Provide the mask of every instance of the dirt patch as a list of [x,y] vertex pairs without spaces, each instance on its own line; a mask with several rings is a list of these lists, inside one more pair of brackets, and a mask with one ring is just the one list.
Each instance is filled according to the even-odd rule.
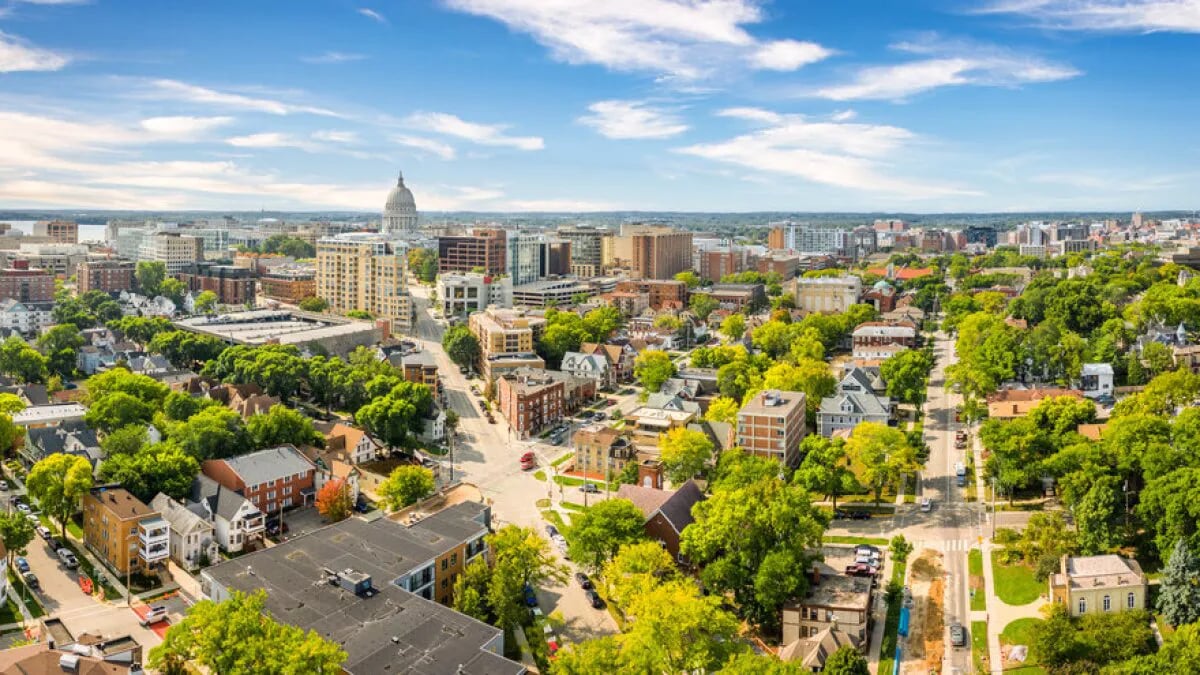
[[944,579],[936,579],[930,584],[929,597],[922,620],[922,635],[924,646],[925,670],[929,671],[939,668],[943,657],[944,649]]
[[942,553],[925,548],[910,565],[911,575],[910,580],[912,595],[910,620],[911,634],[905,641],[905,658],[901,672],[925,675],[932,669],[940,668],[944,650],[943,625],[945,583]]

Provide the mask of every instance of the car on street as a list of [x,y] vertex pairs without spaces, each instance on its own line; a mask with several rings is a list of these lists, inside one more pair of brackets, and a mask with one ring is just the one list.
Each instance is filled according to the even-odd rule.
[[27,560],[23,557],[19,557],[15,559],[15,565],[18,571],[22,573],[30,571],[30,567]]
[[599,421],[604,421],[607,417],[607,413],[603,412],[604,411],[599,411],[594,414],[594,420]]
[[31,572],[23,572],[22,578],[30,589],[37,590],[41,587],[39,581],[35,574]]
[[605,405],[608,407],[616,406],[619,402],[615,399],[609,398],[605,400]]
[[966,644],[966,634],[964,628],[961,624],[955,623],[950,625],[950,634],[951,642],[954,647],[964,647]]
[[23,513],[28,514],[32,511],[26,503],[22,502],[18,502],[16,505],[17,509]]
[[0,480],[0,491],[8,491],[9,489],[9,485],[7,481],[8,480]]
[[39,525],[36,529],[38,535],[45,540],[47,540],[52,537],[52,533],[47,527]]
[[545,530],[548,536],[552,539],[559,536],[559,532],[554,524],[546,524]]
[[521,470],[526,470],[533,469],[536,465],[536,458],[534,452],[530,451],[523,454],[519,461]]
[[575,572],[575,579],[584,590],[591,590],[594,588],[593,584],[587,575],[582,572]]
[[923,512],[930,512],[932,508],[932,502],[930,498],[927,497],[922,499],[920,506],[920,510]]
[[601,491],[594,483],[585,483],[579,487],[582,492],[592,494],[597,494]]
[[35,527],[40,524],[40,520],[36,514],[30,513],[25,516]]
[[602,609],[605,607],[605,603],[595,590],[585,590],[585,595],[594,609]]
[[46,539],[46,543],[51,551],[57,551],[61,546],[57,539],[52,536]]
[[530,584],[525,584],[523,591],[524,595],[524,601],[528,607],[534,607],[538,605],[538,601],[536,593]]
[[71,550],[64,547],[65,548],[59,548],[56,553],[63,565],[70,569],[73,569],[79,566],[78,560],[75,555]]
[[848,518],[852,520],[867,520],[871,519],[871,513],[864,511],[848,511]]
[[167,617],[168,611],[165,606],[159,605],[157,606],[152,606],[146,614],[138,623],[143,627],[147,627],[150,625],[164,621]]

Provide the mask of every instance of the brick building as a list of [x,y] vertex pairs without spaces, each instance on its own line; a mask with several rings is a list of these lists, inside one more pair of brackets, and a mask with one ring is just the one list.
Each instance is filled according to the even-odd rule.
[[438,237],[439,273],[480,271],[491,276],[506,274],[506,232],[501,229],[476,229],[469,234]]
[[687,305],[687,286],[683,281],[645,279],[641,280],[627,280],[618,282],[614,293],[633,293],[646,295],[648,307],[655,310],[670,309],[684,309]]
[[316,273],[314,268],[285,268],[281,267],[273,269],[259,278],[259,291],[263,296],[295,304],[308,297],[316,297]]
[[76,273],[77,277],[78,291],[81,295],[93,290],[97,290],[109,293],[118,293],[124,291],[131,291],[134,284],[136,265],[133,261],[115,258],[89,259],[79,263]]
[[0,270],[0,298],[11,298],[24,303],[34,303],[49,302],[53,301],[54,287],[54,277],[45,270],[30,267],[27,260],[14,260],[11,267]]
[[696,258],[696,266],[699,276],[703,279],[715,282],[720,281],[724,276],[745,271],[744,259],[746,255],[730,246],[717,249],[697,251],[695,254]]
[[559,422],[563,419],[565,410],[565,390],[564,383],[545,372],[524,368],[498,378],[496,384],[498,408],[511,427],[520,437],[525,438]]
[[53,243],[78,244],[78,225],[75,221],[54,220],[35,222],[33,229],[33,237],[46,237]]
[[119,573],[124,574],[130,569],[145,571],[165,562],[169,556],[170,524],[158,513],[118,485],[92,487],[82,500],[84,540],[86,546]]
[[175,276],[193,292],[197,293],[211,291],[217,295],[219,304],[241,305],[254,302],[255,295],[255,280],[252,270],[240,267],[201,262],[184,268]]
[[676,274],[693,268],[693,234],[689,231],[683,231],[665,227],[642,227],[633,230],[630,235],[632,256],[631,268],[635,277],[645,279],[657,279],[664,280],[673,279]]
[[[692,509],[698,503],[704,500],[704,494],[693,480],[688,480],[676,490],[670,491],[648,486],[641,480],[638,485],[620,485],[617,496],[631,501],[641,510],[645,519],[644,530],[648,538],[660,542],[667,551],[678,560],[680,559],[680,542],[682,531],[693,522]],[[639,478],[644,475],[643,467],[639,467]]]
[[757,395],[740,409],[737,418],[737,445],[743,448],[748,454],[776,460],[790,467],[796,466],[799,458],[799,447],[806,433],[806,397],[804,393],[774,390],[765,390]]
[[231,490],[245,498],[261,511],[269,516],[284,509],[305,505],[312,502],[315,497],[315,466],[294,446],[286,444],[230,458],[204,461],[201,468],[202,473],[226,488]]

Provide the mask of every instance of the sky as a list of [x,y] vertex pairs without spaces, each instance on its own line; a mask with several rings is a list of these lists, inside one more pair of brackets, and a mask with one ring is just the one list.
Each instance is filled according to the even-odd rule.
[[0,208],[283,210],[379,210],[401,169],[422,211],[854,211],[959,212],[1193,209],[1200,195],[1200,0],[287,0],[156,2],[125,0],[0,0]]

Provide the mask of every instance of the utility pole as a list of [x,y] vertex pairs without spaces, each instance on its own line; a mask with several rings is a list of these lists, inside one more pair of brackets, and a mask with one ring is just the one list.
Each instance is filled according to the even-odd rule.
[[992,531],[991,536],[994,540],[995,535],[997,515],[996,506],[996,480],[994,476],[992,478],[992,512],[993,516],[992,521]]

